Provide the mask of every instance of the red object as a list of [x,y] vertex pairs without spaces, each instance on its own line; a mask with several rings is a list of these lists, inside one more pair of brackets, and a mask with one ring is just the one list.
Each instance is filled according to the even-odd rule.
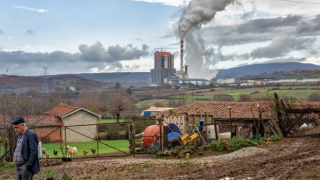
[[[149,126],[144,130],[143,139],[143,144],[145,147],[149,145],[149,144],[153,144],[154,145],[159,141],[160,135],[159,129],[159,125],[151,125],[153,126]],[[165,123],[163,126],[167,126]]]

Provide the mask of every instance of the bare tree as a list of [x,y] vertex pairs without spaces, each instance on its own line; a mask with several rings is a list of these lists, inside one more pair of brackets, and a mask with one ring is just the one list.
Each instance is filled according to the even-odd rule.
[[99,93],[84,91],[84,92],[80,94],[80,96],[75,103],[75,105],[89,110],[96,113],[100,114],[105,111],[107,110],[107,104],[100,99]]
[[126,99],[121,95],[123,94],[118,94],[111,96],[109,100],[109,107],[108,105],[109,112],[117,117],[117,123],[119,123],[119,119],[120,115],[121,112],[127,110],[132,105],[132,101]]

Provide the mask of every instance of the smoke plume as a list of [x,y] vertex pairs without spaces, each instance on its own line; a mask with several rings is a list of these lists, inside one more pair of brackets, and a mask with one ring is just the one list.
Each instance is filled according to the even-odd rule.
[[231,4],[237,1],[238,0],[191,0],[189,4],[183,15],[182,19],[180,20],[179,27],[180,38],[183,39],[191,28],[194,27],[199,27],[203,24],[208,22],[215,17],[216,12],[225,10],[226,7]]

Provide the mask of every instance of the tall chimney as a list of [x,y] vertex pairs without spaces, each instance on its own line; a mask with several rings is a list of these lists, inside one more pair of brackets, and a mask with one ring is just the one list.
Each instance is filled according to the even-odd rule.
[[183,66],[183,50],[184,52],[183,48],[184,49],[183,45],[184,47],[184,42],[181,38],[181,54],[180,61],[181,59],[180,66],[180,70],[179,75],[184,75]]
[[188,75],[188,65],[185,65],[185,75]]

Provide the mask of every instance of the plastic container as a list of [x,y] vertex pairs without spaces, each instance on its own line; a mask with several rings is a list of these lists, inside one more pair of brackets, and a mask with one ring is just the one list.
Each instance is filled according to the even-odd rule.
[[204,120],[201,119],[199,125],[199,131],[203,131],[204,127]]
[[167,129],[168,134],[173,132],[177,132],[177,133],[181,134],[181,132],[179,128],[176,124],[172,123],[171,123],[169,124],[168,125],[168,131]]
[[182,137],[181,136],[179,133],[175,132],[171,133],[170,132],[167,136],[169,141],[170,140],[178,137]]

